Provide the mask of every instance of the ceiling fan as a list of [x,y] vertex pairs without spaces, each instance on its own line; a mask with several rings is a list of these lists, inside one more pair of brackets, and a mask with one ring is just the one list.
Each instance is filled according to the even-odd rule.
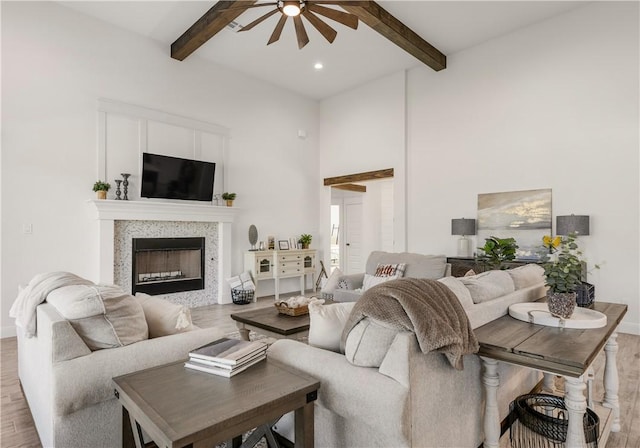
[[337,4],[344,3],[343,1],[317,0],[281,0],[274,2],[254,4],[244,9],[259,7],[275,6],[275,8],[242,28],[238,31],[248,31],[280,11],[281,16],[267,44],[268,45],[278,41],[289,17],[293,19],[299,50],[303,48],[309,41],[308,36],[301,17],[303,17],[316,28],[325,39],[332,44],[338,33],[318,16],[320,15],[354,29],[358,28],[358,17],[353,14],[322,6],[322,4]]
[[[338,33],[318,16],[322,16],[355,29],[358,27],[358,22],[362,22],[391,42],[436,71],[446,69],[446,56],[383,8],[374,0],[359,1],[355,0],[274,0],[259,4],[256,0],[217,0],[214,5],[175,41],[171,45],[171,58],[182,61],[231,23],[249,8],[272,6],[272,10],[245,26],[241,31],[248,31],[278,12],[282,14],[269,40],[268,44],[278,41],[288,17],[293,17],[299,48],[303,48],[309,41],[301,16],[311,23],[329,42],[333,42]],[[341,10],[322,6],[322,4],[339,6]]]

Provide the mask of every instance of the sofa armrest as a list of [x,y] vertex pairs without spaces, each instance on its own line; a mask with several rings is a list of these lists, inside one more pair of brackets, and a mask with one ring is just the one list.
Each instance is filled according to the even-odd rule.
[[339,285],[346,283],[347,288],[337,288],[340,289],[344,289],[353,290],[357,289],[362,288],[364,279],[364,273],[359,273],[355,274],[352,274],[340,276],[338,281]]
[[53,405],[55,415],[66,415],[91,405],[113,398],[113,387],[112,378],[118,376],[168,363],[187,359],[189,351],[223,336],[222,331],[216,328],[205,328],[172,335],[145,340],[122,347],[94,351],[87,355],[54,364],[53,371]]

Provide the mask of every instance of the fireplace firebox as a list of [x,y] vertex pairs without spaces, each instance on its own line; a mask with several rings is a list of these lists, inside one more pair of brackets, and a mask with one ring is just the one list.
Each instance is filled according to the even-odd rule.
[[197,290],[204,290],[205,278],[204,259],[205,237],[193,237],[189,238],[132,238],[132,294],[139,292],[155,295]]

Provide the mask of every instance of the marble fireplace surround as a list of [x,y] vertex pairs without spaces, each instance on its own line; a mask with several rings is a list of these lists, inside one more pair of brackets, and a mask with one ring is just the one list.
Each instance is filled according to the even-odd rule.
[[217,223],[217,240],[214,244],[217,248],[217,272],[215,276],[216,280],[218,303],[231,303],[230,291],[226,284],[226,279],[231,277],[231,230],[238,209],[227,207],[214,206],[208,203],[202,204],[149,201],[99,200],[88,200],[94,219],[99,220],[99,282],[110,284],[114,283],[115,221],[140,221]]

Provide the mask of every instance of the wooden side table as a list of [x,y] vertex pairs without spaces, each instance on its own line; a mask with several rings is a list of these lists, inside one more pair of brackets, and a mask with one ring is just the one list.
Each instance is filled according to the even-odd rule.
[[500,429],[499,414],[497,404],[497,389],[500,385],[497,369],[498,362],[506,362],[532,368],[545,373],[545,389],[550,387],[552,375],[562,375],[565,380],[565,401],[568,413],[568,429],[566,441],[566,448],[581,448],[585,446],[585,437],[582,424],[587,405],[587,401],[584,394],[586,388],[585,381],[590,366],[604,347],[606,358],[604,378],[605,393],[602,405],[611,409],[611,416],[601,428],[601,434],[598,446],[604,446],[609,430],[617,433],[620,429],[620,418],[618,392],[618,375],[616,363],[616,354],[618,349],[616,328],[627,311],[627,305],[601,302],[596,302],[594,309],[607,315],[607,325],[603,328],[583,330],[540,326],[518,320],[507,315],[493,321],[475,330],[480,346],[479,354],[484,366],[483,381],[486,393],[485,414],[485,438],[484,447],[495,448],[499,447]]
[[[261,427],[271,445],[278,446],[270,435],[269,424],[290,411],[295,411],[295,447],[314,447],[314,404],[320,384],[317,380],[293,369],[271,362],[267,359],[230,378],[222,377],[185,368],[184,361],[165,365],[114,378],[115,394],[122,406],[123,418],[123,447],[144,448],[141,429],[145,431],[160,448],[198,448],[211,447],[223,441],[231,441],[229,446],[238,447],[243,433],[257,427]],[[249,437],[257,443],[258,437]]]

